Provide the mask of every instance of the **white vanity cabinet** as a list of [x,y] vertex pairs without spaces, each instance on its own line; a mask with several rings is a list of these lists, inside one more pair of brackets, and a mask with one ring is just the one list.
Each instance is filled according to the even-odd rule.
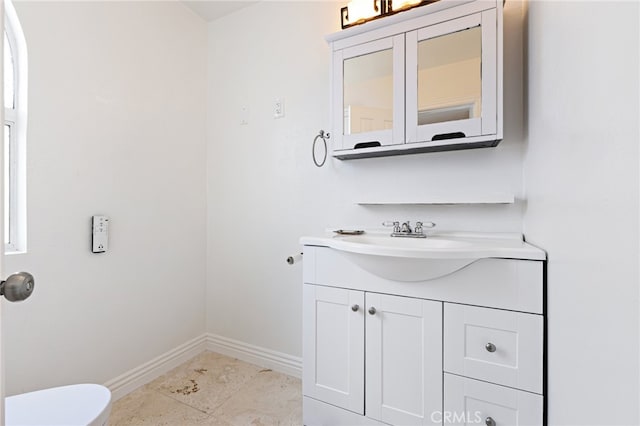
[[452,273],[422,281],[402,281],[370,272],[354,261],[352,254],[324,246],[305,245],[303,273],[303,421],[305,425],[461,425],[484,424],[498,426],[544,425],[544,260],[488,258],[476,260]]
[[430,414],[441,409],[442,391],[442,302],[306,284],[304,288],[304,324],[303,393],[312,398],[388,424],[434,425]]
[[332,51],[332,87],[333,157],[347,159],[495,146],[502,138],[502,0],[439,1],[326,36]]

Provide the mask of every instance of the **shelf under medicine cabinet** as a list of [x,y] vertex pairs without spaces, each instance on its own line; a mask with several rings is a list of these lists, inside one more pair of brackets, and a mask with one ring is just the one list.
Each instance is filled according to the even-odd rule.
[[488,194],[476,193],[470,193],[466,194],[439,194],[415,198],[395,198],[391,197],[383,199],[362,199],[355,202],[359,205],[475,205],[479,204],[484,205],[491,204],[514,204],[516,201],[514,194],[502,193],[492,193]]
[[326,36],[332,52],[332,96],[333,156],[339,159],[352,159],[497,146],[503,135],[502,28],[503,0],[476,0],[468,1],[442,0]]

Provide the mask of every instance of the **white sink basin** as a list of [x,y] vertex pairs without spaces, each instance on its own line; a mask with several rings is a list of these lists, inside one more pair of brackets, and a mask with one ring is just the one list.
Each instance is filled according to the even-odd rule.
[[300,242],[304,245],[325,246],[337,250],[365,270],[375,275],[396,281],[413,282],[424,281],[450,274],[480,259],[487,258],[508,258],[544,260],[547,255],[541,250],[522,241],[522,237],[512,234],[508,235],[456,233],[444,234],[422,238],[391,237],[387,234],[373,233],[366,233],[362,235],[335,235],[323,237],[303,237]]

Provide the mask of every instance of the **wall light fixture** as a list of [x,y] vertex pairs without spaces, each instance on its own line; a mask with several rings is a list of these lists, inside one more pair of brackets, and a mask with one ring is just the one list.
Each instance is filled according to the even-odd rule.
[[440,0],[352,0],[345,6],[341,8],[341,27],[343,29],[387,16],[416,7],[421,6],[439,1]]

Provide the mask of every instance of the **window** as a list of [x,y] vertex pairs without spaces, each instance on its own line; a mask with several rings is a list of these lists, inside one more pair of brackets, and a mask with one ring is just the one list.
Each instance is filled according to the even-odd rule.
[[5,253],[22,252],[26,250],[26,132],[27,112],[27,61],[26,42],[14,8],[10,0],[5,0],[4,63],[4,191],[4,233]]

